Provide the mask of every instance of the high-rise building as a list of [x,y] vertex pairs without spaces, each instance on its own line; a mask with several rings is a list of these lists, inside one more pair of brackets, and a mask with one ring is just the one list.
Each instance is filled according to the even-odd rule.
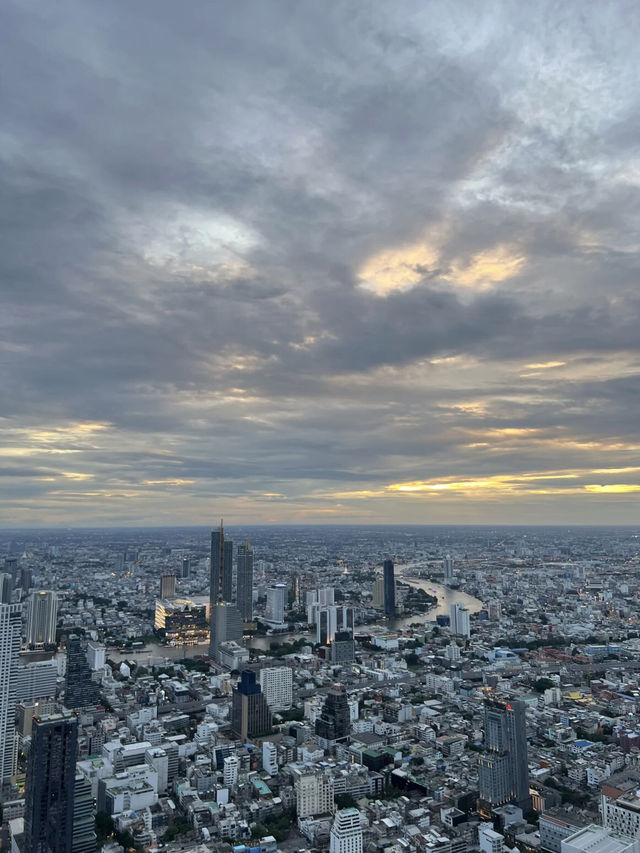
[[65,710],[34,720],[32,739],[26,778],[25,811],[25,839],[23,853],[73,853],[74,806],[78,729],[78,720],[75,714]]
[[529,791],[528,756],[527,749],[525,703],[519,700],[505,701],[487,698],[484,703],[484,738],[486,751],[479,756],[479,788],[480,798],[491,808],[511,802],[517,805],[526,812],[530,809],[531,803]]
[[359,811],[355,808],[350,807],[336,812],[330,835],[330,853],[363,853],[363,834]]
[[22,609],[21,604],[0,604],[0,783],[5,784],[16,771],[15,715],[17,699],[16,692],[16,679],[21,641]]
[[470,638],[470,615],[468,609],[458,602],[455,602],[450,605],[450,624],[451,632],[456,635]]
[[160,580],[160,598],[163,599],[172,598],[176,596],[176,576],[172,573],[168,573],[166,574],[162,574]]
[[355,643],[352,631],[336,631],[335,635],[331,644],[331,659],[332,663],[341,664],[351,662],[355,660]]
[[335,605],[335,591],[334,587],[325,587],[323,588],[318,588],[317,593],[317,603],[322,606],[331,605]]
[[319,718],[316,719],[315,728],[316,736],[331,744],[337,741],[344,740],[349,736],[351,729],[350,714],[347,695],[343,685],[333,685],[328,692]]
[[229,755],[223,759],[223,781],[225,786],[232,787],[237,784],[240,763],[238,757],[235,755]]
[[383,564],[384,598],[384,611],[386,616],[391,618],[395,615],[396,605],[396,597],[394,564],[392,560],[386,559]]
[[18,585],[25,595],[28,593],[33,584],[32,571],[26,567],[21,567],[19,574],[19,578]]
[[453,579],[453,560],[451,556],[447,554],[444,559],[444,582],[447,583],[451,582]]
[[316,614],[316,642],[323,644],[323,645],[332,643],[337,632],[348,632],[353,633],[354,625],[354,609],[351,607],[330,605],[328,606],[318,606]]
[[267,597],[264,621],[275,626],[281,626],[285,624],[284,618],[287,600],[287,588],[285,584],[277,584],[267,588]]
[[237,686],[233,689],[232,700],[232,728],[236,735],[243,740],[269,733],[272,725],[272,716],[265,697],[257,680],[255,672],[248,670],[243,670]]
[[181,579],[190,579],[191,562],[189,557],[183,557],[182,561],[181,574]]
[[374,582],[372,589],[372,606],[377,609],[384,609],[384,578],[380,575]]
[[268,667],[260,670],[259,675],[259,682],[268,705],[271,710],[282,710],[290,708],[293,700],[292,671],[291,667],[282,666],[278,667]]
[[219,530],[211,532],[210,581],[210,600],[211,604],[221,601],[229,603],[233,602],[233,542],[225,538],[223,523],[221,522]]
[[243,621],[235,605],[218,602],[213,608],[210,618],[210,632],[209,657],[220,664],[220,646],[225,643],[234,642],[241,645],[243,637]]
[[91,783],[84,775],[78,774],[75,778],[73,808],[72,853],[95,853],[97,845],[95,826],[95,820],[96,812]]
[[253,619],[253,552],[248,540],[245,543],[238,545],[237,554],[237,589],[236,606],[244,622],[251,622]]
[[67,639],[67,666],[65,688],[65,706],[69,708],[74,709],[96,705],[99,701],[99,687],[91,678],[92,673],[82,640],[78,635],[72,634]]
[[11,604],[13,597],[13,591],[14,585],[13,576],[7,572],[2,572],[0,575],[0,604]]
[[334,794],[334,781],[333,777],[328,769],[315,766],[302,766],[293,770],[294,780],[294,787],[296,794],[296,808],[298,819],[322,814],[329,814],[335,809]]
[[218,652],[220,643],[232,640],[242,642],[242,620],[236,608],[232,607],[233,595],[233,542],[225,538],[223,525],[222,521],[219,530],[211,532],[210,571],[210,636],[209,655],[212,660],[218,661]]
[[54,591],[38,590],[29,597],[29,611],[28,616],[27,639],[28,644],[35,645],[55,644],[56,636],[58,605],[58,596]]
[[277,749],[276,744],[270,741],[266,740],[263,743],[262,758],[263,769],[272,776],[275,776],[278,772]]

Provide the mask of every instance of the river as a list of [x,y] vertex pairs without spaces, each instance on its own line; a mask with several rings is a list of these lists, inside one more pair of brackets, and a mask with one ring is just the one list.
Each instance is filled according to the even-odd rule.
[[[404,576],[404,570],[414,567],[410,565],[399,567],[400,571],[398,579],[417,587],[438,598],[438,604],[426,613],[394,619],[387,622],[379,622],[356,626],[356,631],[365,633],[383,627],[399,631],[417,623],[423,624],[434,621],[437,615],[449,615],[451,603],[460,603],[472,613],[480,611],[483,605],[480,600],[459,589],[452,589],[430,580]],[[163,659],[179,659],[207,654],[208,643],[203,643],[197,646],[184,647],[180,646],[172,647],[155,644],[147,644],[143,651],[133,654],[121,655],[111,653],[113,659],[126,659],[130,657],[141,665],[157,663]],[[258,636],[246,641],[248,649],[267,650],[274,643],[281,643],[294,639],[309,638],[310,642],[315,643],[315,632],[293,634],[285,633],[269,636]]]

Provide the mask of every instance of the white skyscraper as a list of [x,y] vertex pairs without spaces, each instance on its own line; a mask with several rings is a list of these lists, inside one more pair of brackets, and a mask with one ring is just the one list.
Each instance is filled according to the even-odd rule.
[[232,787],[238,782],[239,759],[235,755],[231,755],[224,758],[223,767],[223,779],[225,787]]
[[277,746],[272,742],[264,740],[263,745],[262,755],[263,769],[271,775],[273,776],[277,774],[278,770],[277,757]]
[[265,621],[275,626],[284,625],[284,615],[286,606],[287,592],[287,587],[283,584],[277,584],[267,589],[267,599],[265,613]]
[[450,605],[450,627],[453,634],[469,638],[470,636],[470,616],[469,612],[464,606],[457,602]]
[[331,813],[334,808],[334,789],[333,778],[330,773],[321,768],[306,766],[294,772],[294,785],[296,793],[296,806],[298,817],[307,817],[318,814]]
[[271,710],[282,710],[290,708],[293,700],[292,683],[292,670],[290,667],[282,666],[280,667],[271,667],[260,670],[259,675],[259,681],[263,693]]
[[333,587],[327,587],[323,588],[318,588],[318,603],[323,606],[328,605],[334,605],[335,601],[335,591]]
[[363,835],[359,811],[355,808],[350,807],[339,811],[336,813],[330,836],[330,853],[362,853],[363,849]]
[[55,643],[58,607],[58,595],[52,591],[40,590],[31,594],[29,601],[29,610],[27,636],[27,644],[39,645]]
[[22,606],[18,604],[0,604],[0,782],[5,782],[16,770],[17,753],[15,739],[16,679],[21,638],[21,628]]

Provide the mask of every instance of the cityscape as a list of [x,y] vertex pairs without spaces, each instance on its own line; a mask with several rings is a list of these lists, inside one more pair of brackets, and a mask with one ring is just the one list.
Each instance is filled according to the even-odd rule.
[[2,0],[0,18],[0,853],[640,853],[640,2],[634,0],[42,0]]
[[284,851],[463,853],[636,851],[640,842],[640,615],[640,528],[354,526],[226,527],[222,521],[214,528],[0,531],[3,571],[0,575],[1,746],[3,841],[14,850],[83,853],[137,851]]

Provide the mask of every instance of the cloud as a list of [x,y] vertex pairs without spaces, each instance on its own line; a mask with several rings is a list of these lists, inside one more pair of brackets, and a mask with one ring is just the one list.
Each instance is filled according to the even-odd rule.
[[[638,58],[633,39],[639,10],[622,1],[596,7],[491,3],[461,11],[447,2],[345,3],[304,7],[282,0],[216,6],[197,0],[184,10],[169,2],[112,3],[91,11],[75,1],[27,5],[9,0],[0,39],[6,73],[0,153],[0,216],[2,459],[4,524],[204,522],[217,514],[236,520],[426,520],[419,498],[428,493],[430,519],[445,521],[636,521],[634,477],[619,472],[569,481],[521,479],[544,471],[623,472],[637,458],[640,207],[637,191]],[[415,494],[389,486],[409,483],[443,484]]]

